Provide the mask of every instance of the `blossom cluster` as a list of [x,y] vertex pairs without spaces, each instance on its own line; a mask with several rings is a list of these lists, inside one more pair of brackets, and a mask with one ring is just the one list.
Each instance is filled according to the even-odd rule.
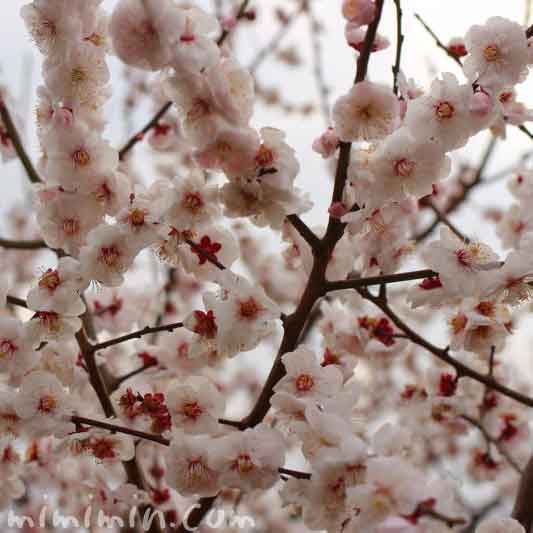
[[[265,530],[278,530],[282,519],[299,516],[308,531],[438,533],[465,522],[463,494],[448,471],[463,469],[471,481],[493,483],[502,495],[509,495],[529,457],[528,414],[517,391],[527,387],[522,377],[513,375],[501,356],[530,298],[533,275],[533,171],[521,167],[508,185],[516,203],[498,218],[497,233],[507,254],[501,258],[487,243],[466,238],[449,222],[443,225],[438,238],[420,247],[419,259],[430,269],[406,290],[386,291],[386,285],[418,247],[413,236],[428,204],[444,223],[447,203],[453,199],[452,154],[483,130],[504,138],[507,125],[520,125],[533,116],[516,98],[515,86],[525,80],[533,58],[523,26],[496,16],[453,42],[449,52],[463,58],[464,80],[445,72],[425,91],[400,71],[395,79],[398,90],[366,79],[356,82],[332,107],[330,127],[313,141],[313,149],[325,159],[347,160],[345,187],[330,206],[328,226],[307,227],[298,216],[312,208],[308,196],[294,185],[301,166],[282,129],[252,126],[255,97],[254,76],[240,64],[225,38],[238,19],[220,21],[196,5],[168,0],[119,0],[109,17],[98,0],[33,0],[20,11],[33,41],[43,56],[43,85],[38,89],[37,132],[42,155],[37,169],[43,181],[34,187],[36,221],[45,246],[56,253],[57,261],[33,279],[23,279],[28,317],[7,312],[0,315],[0,469],[5,484],[0,510],[34,496],[24,486],[55,488],[58,501],[79,516],[93,500],[110,512],[122,513],[136,503],[158,508],[177,521],[190,497],[223,497],[238,489],[248,507],[263,517]],[[171,162],[148,184],[134,170],[126,150],[116,150],[104,136],[107,123],[104,106],[111,96],[108,55],[112,53],[136,72],[151,72],[157,101],[169,98],[168,114],[154,123],[149,138],[151,149]],[[378,22],[383,1],[343,0],[346,43],[360,57],[386,49],[390,41],[379,34],[369,43],[370,28]],[[128,287],[127,280],[148,252],[166,267],[169,279],[156,302],[150,287]],[[412,331],[390,308],[403,305],[402,313],[421,323],[443,315],[449,347],[441,350]],[[249,356],[257,367],[262,351],[275,350],[281,344],[264,389],[234,365]],[[479,533],[526,532],[520,523],[512,518],[488,518],[475,530]],[[238,420],[226,419],[243,395],[258,399],[250,415]],[[281,240],[282,254],[268,254],[256,235],[267,228]],[[0,121],[0,152],[5,160],[17,155],[5,123]],[[0,305],[8,309],[15,300],[1,280]],[[381,288],[377,297],[363,283],[374,275]],[[416,345],[447,363],[428,362]],[[155,327],[136,330],[147,318],[157,318]],[[266,409],[260,419],[254,417],[258,406]],[[10,100],[0,88],[0,105]],[[173,315],[181,322],[165,323]]]

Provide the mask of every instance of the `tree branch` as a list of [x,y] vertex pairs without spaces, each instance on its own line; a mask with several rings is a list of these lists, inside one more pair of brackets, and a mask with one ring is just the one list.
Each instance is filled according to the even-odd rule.
[[398,95],[399,89],[398,82],[398,78],[401,67],[401,56],[403,44],[405,38],[402,32],[402,16],[403,14],[401,6],[400,0],[393,0],[396,8],[397,34],[397,43],[396,50],[395,63],[392,68],[393,76],[393,90],[395,95]]
[[326,282],[326,292],[349,289],[353,289],[375,285],[380,285],[399,282],[428,278],[438,276],[438,273],[429,269],[415,271],[395,274],[362,278],[333,281]]
[[522,469],[520,467],[512,457],[505,449],[503,449],[499,441],[490,435],[483,425],[477,420],[467,415],[461,415],[461,418],[468,422],[479,430],[483,436],[487,443],[491,444],[496,448],[498,452],[509,464],[518,474],[522,474]]
[[439,48],[440,48],[452,59],[462,68],[462,62],[459,57],[452,53],[447,46],[442,43],[442,42],[428,25],[424,21],[419,14],[415,13],[414,15],[415,17],[432,37]]
[[94,352],[99,351],[124,342],[134,339],[139,339],[146,335],[164,331],[171,332],[178,328],[184,327],[182,322],[173,323],[159,326],[149,327],[147,326],[142,329],[133,332],[116,338],[93,345],[89,348]]
[[286,216],[286,218],[297,231],[300,235],[309,245],[313,251],[317,250],[320,246],[320,240],[315,234],[301,219],[298,215],[294,214]]
[[27,250],[43,249],[48,247],[44,241],[40,239],[32,240],[15,240],[0,238],[0,247],[8,249]]
[[25,150],[18,132],[5,103],[0,96],[0,116],[17,155],[24,168],[29,179],[33,183],[41,183],[42,181]]
[[408,336],[409,340],[422,347],[444,362],[455,368],[458,377],[468,377],[475,380],[500,393],[520,403],[529,407],[533,407],[533,398],[526,396],[519,392],[509,388],[496,381],[492,376],[481,374],[449,355],[449,348],[442,349],[434,345],[422,337],[403,322],[388,305],[387,301],[373,295],[365,288],[356,289],[362,297],[370,301],[383,311],[396,326]]

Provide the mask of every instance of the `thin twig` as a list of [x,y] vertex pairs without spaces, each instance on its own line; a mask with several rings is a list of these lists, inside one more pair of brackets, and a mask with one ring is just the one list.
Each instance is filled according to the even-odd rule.
[[426,203],[432,210],[435,214],[438,220],[444,224],[460,239],[467,243],[470,242],[470,239],[464,236],[464,235],[450,220],[445,214],[441,212],[439,208],[435,206],[431,200]]
[[27,309],[27,302],[24,300],[20,298],[8,295],[7,294],[6,300],[8,305],[13,305],[25,308]]
[[402,32],[402,16],[403,14],[401,6],[400,0],[393,0],[396,8],[397,34],[397,43],[396,50],[395,63],[392,68],[393,76],[393,90],[395,95],[398,95],[399,90],[398,79],[401,67],[401,56],[403,44],[405,38]]
[[[149,122],[139,131],[133,135],[119,151],[119,159],[122,161],[130,150],[139,142],[143,140],[143,139],[149,131],[158,125],[159,121],[167,112],[171,107],[173,103],[172,101],[167,101],[157,112]],[[247,6],[250,0],[244,0],[236,16],[237,20],[243,17],[246,11]],[[221,46],[229,35],[229,30],[224,30],[216,43]]]
[[42,239],[30,240],[17,240],[0,238],[0,247],[8,249],[27,250],[33,250],[47,248],[46,243]]
[[459,57],[452,53],[449,48],[445,45],[443,43],[437,36],[433,31],[421,17],[420,15],[415,13],[414,15],[415,17],[432,37],[439,48],[440,48],[452,59],[460,66],[462,67],[462,62]]
[[128,334],[105,341],[94,345],[90,348],[94,352],[99,351],[124,342],[134,339],[139,339],[146,335],[149,335],[158,332],[171,332],[178,328],[184,327],[182,322],[177,322],[175,323],[152,327],[146,327]]
[[481,423],[468,415],[461,415],[461,418],[469,423],[480,431],[487,443],[491,444],[496,448],[498,452],[509,464],[518,474],[522,474],[522,469],[520,467],[512,457],[501,445],[501,444],[496,438],[492,437]]
[[385,285],[391,283],[401,282],[413,280],[429,278],[438,276],[438,273],[430,269],[424,269],[415,271],[387,275],[353,279],[334,281],[330,281],[326,283],[326,291],[329,292],[339,290],[353,289],[376,285]]
[[19,159],[23,166],[29,179],[33,183],[41,183],[42,181],[25,150],[18,132],[5,103],[0,96],[0,115],[5,128]]
[[[483,183],[482,178],[484,172],[494,152],[497,142],[497,138],[492,136],[485,150],[473,180],[468,183],[463,183],[463,190],[461,195],[454,199],[444,212],[444,214],[449,215],[461,206],[468,198],[474,188]],[[418,243],[424,240],[431,235],[434,230],[438,225],[439,220],[436,216],[431,224],[414,236],[414,240]]]
[[365,288],[356,289],[362,297],[370,301],[383,311],[394,324],[409,337],[409,340],[422,347],[444,362],[455,368],[458,377],[468,377],[485,385],[507,397],[511,398],[520,403],[529,407],[533,407],[533,398],[527,396],[515,390],[509,388],[497,381],[491,376],[482,374],[471,368],[454,358],[449,353],[449,348],[439,348],[428,341],[409,327],[389,306],[387,301],[373,295]]
[[313,251],[318,249],[320,246],[320,240],[315,234],[301,219],[298,215],[294,214],[286,216],[286,218],[297,231],[300,235],[309,245]]

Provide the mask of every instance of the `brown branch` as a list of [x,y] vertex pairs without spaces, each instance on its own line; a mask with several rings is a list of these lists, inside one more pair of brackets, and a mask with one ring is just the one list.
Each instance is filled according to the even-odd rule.
[[437,36],[433,31],[421,17],[420,15],[415,13],[414,15],[416,19],[420,22],[427,32],[431,35],[435,42],[438,47],[440,48],[452,59],[462,68],[462,62],[459,57],[452,53],[449,48],[445,45],[443,43]]
[[531,502],[533,502],[533,455],[529,461],[522,475],[520,482],[512,513],[512,517],[519,522],[524,528],[526,533],[531,533],[533,522],[533,506]]
[[[469,183],[463,183],[463,189],[462,194],[455,198],[445,210],[443,214],[448,215],[452,213],[460,207],[468,198],[474,188],[483,183],[482,177],[493,153],[497,142],[497,138],[491,135],[491,139],[486,148],[473,180]],[[430,236],[440,221],[438,217],[435,217],[432,223],[431,223],[423,230],[414,236],[414,240],[417,242],[421,242]]]
[[177,322],[175,323],[152,327],[147,326],[141,329],[119,337],[93,345],[89,348],[94,352],[99,351],[124,342],[134,339],[139,339],[146,335],[164,331],[171,332],[178,328],[184,327],[182,322]]
[[468,422],[479,430],[487,443],[492,445],[496,448],[498,452],[509,464],[518,474],[522,474],[522,469],[520,467],[512,457],[501,445],[501,443],[495,438],[491,436],[481,422],[473,418],[468,415],[461,415],[461,418]]
[[8,305],[13,305],[25,308],[27,309],[27,302],[24,300],[20,298],[8,295],[7,294],[6,300]]
[[158,366],[158,363],[152,362],[144,365],[132,371],[125,374],[114,379],[110,385],[110,391],[112,392],[116,390],[123,382],[128,380],[137,375],[140,374],[149,369]]
[[398,95],[399,90],[398,79],[401,67],[401,56],[403,44],[405,38],[402,32],[402,16],[403,14],[401,6],[400,0],[394,0],[396,11],[396,20],[397,24],[396,28],[397,34],[397,42],[396,51],[395,62],[392,68],[393,76],[393,91],[395,95]]
[[286,218],[297,231],[300,235],[309,245],[313,251],[317,250],[320,246],[320,240],[315,234],[301,219],[298,215],[294,214],[286,216]]
[[258,52],[247,68],[247,69],[253,76],[257,70],[267,57],[275,51],[279,46],[281,42],[288,32],[293,23],[302,12],[304,8],[306,1],[302,0],[301,6],[286,19],[278,30],[272,37],[270,41],[262,48]]
[[428,278],[438,276],[438,273],[429,269],[415,271],[381,276],[380,276],[343,280],[326,282],[326,291],[329,292],[338,290],[353,289],[375,285],[380,285],[399,282]]
[[[133,135],[119,151],[119,159],[122,161],[128,153],[138,142],[142,141],[149,131],[158,125],[159,121],[167,112],[171,107],[173,103],[172,101],[167,101],[157,112],[153,117],[143,128]],[[249,0],[244,0],[237,14],[236,18],[238,20],[244,16]],[[229,34],[229,30],[224,30],[216,43],[220,46],[223,44]]]
[[16,240],[0,238],[0,247],[8,249],[27,250],[33,250],[37,249],[48,248],[46,244],[43,240],[39,239],[33,240]]
[[[298,344],[299,339],[316,301],[325,295],[326,270],[334,249],[343,234],[345,225],[330,215],[326,232],[320,243],[320,247],[314,253],[312,269],[301,298],[296,310],[283,321],[284,333],[276,358],[261,392],[248,416],[242,420],[240,426],[244,428],[254,427],[262,421],[270,409],[270,400],[273,394],[273,388],[285,374],[285,369],[281,357],[286,353],[294,350]],[[364,80],[367,72],[370,55],[383,9],[384,0],[376,0],[376,15],[374,21],[368,26],[363,47],[357,63],[356,83]],[[336,174],[331,203],[341,200],[347,176],[347,170],[350,158],[351,143],[342,143]],[[190,526],[198,526],[215,501],[216,497],[200,499],[200,508],[196,509],[194,517],[188,520]],[[185,532],[184,523],[178,531]]]
[[29,179],[33,183],[41,183],[42,181],[25,150],[18,132],[5,103],[0,96],[0,115],[5,128],[19,159],[23,166]]
[[438,221],[444,224],[460,239],[467,243],[469,242],[469,239],[463,235],[463,234],[450,220],[447,215],[440,211],[440,209],[434,205],[434,204],[431,200],[427,202],[427,204],[435,214]]
[[468,377],[477,381],[498,392],[503,395],[513,399],[518,402],[529,407],[533,407],[533,398],[527,396],[519,392],[509,388],[496,381],[492,376],[479,373],[451,356],[449,353],[449,348],[440,348],[432,344],[409,327],[389,306],[386,300],[373,295],[365,288],[356,289],[362,297],[370,301],[383,311],[396,326],[408,336],[409,340],[422,347],[437,357],[437,358],[455,368],[458,378],[463,377]]
[[[237,12],[235,17],[237,21],[238,21],[245,16],[247,7],[248,7],[249,1],[250,0],[243,0]],[[229,35],[231,30],[225,29],[221,34],[218,40],[217,41],[218,46],[222,46],[225,41]]]
[[164,104],[147,124],[139,131],[132,136],[128,141],[119,151],[119,157],[120,161],[123,161],[128,152],[139,142],[142,141],[146,134],[152,129],[158,125],[160,119],[165,115],[172,105],[173,101],[169,101]]

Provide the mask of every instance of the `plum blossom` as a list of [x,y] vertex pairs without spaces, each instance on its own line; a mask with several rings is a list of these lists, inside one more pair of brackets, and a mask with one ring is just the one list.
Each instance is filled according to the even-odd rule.
[[172,436],[171,443],[166,455],[166,471],[165,475],[167,483],[179,493],[184,496],[212,496],[218,491],[219,481],[219,473],[210,464],[210,454],[212,447],[212,439],[207,436],[190,436],[176,431]]
[[30,290],[27,297],[27,301],[29,308],[37,311],[47,311],[69,316],[80,316],[85,310],[85,305],[81,299],[79,291],[86,287],[86,283],[81,274],[79,262],[73,258],[67,257],[59,259],[57,268],[49,268],[42,274],[37,283],[37,286]]
[[187,433],[201,434],[206,433],[210,434],[215,433],[218,427],[218,418],[223,415],[225,405],[223,396],[218,391],[215,385],[207,378],[200,376],[192,376],[182,383],[171,383],[166,394],[169,411],[172,418],[172,423],[175,428]]
[[282,358],[287,374],[278,382],[274,388],[274,392],[287,392],[299,398],[305,398],[318,401],[333,396],[339,392],[343,381],[341,372],[336,368],[332,366],[321,367],[315,354],[304,346],[300,346],[295,351],[284,354]]
[[370,82],[364,81],[355,84],[346,95],[338,99],[333,108],[332,114],[336,132],[341,140],[345,142],[361,140],[368,141],[382,139],[388,135],[394,130],[399,112],[399,104],[397,99],[388,87]]
[[33,371],[22,379],[20,390],[14,405],[17,414],[26,424],[32,435],[37,437],[53,434],[61,438],[74,428],[73,424],[67,419],[71,410],[69,397],[64,388],[56,377],[50,373],[39,371]]
[[464,71],[469,81],[478,83],[483,86],[498,89],[507,85],[514,85],[524,80],[524,72],[527,72],[528,58],[527,41],[523,27],[516,23],[500,17],[491,17],[483,26],[475,25],[470,28],[465,37],[465,43],[468,53],[464,62]]
[[233,433],[220,439],[210,458],[210,462],[214,470],[220,473],[220,482],[225,486],[239,488],[243,490],[266,489],[275,484],[279,478],[278,470],[284,463],[284,443],[278,431],[262,424],[254,428],[247,429],[241,433]]

